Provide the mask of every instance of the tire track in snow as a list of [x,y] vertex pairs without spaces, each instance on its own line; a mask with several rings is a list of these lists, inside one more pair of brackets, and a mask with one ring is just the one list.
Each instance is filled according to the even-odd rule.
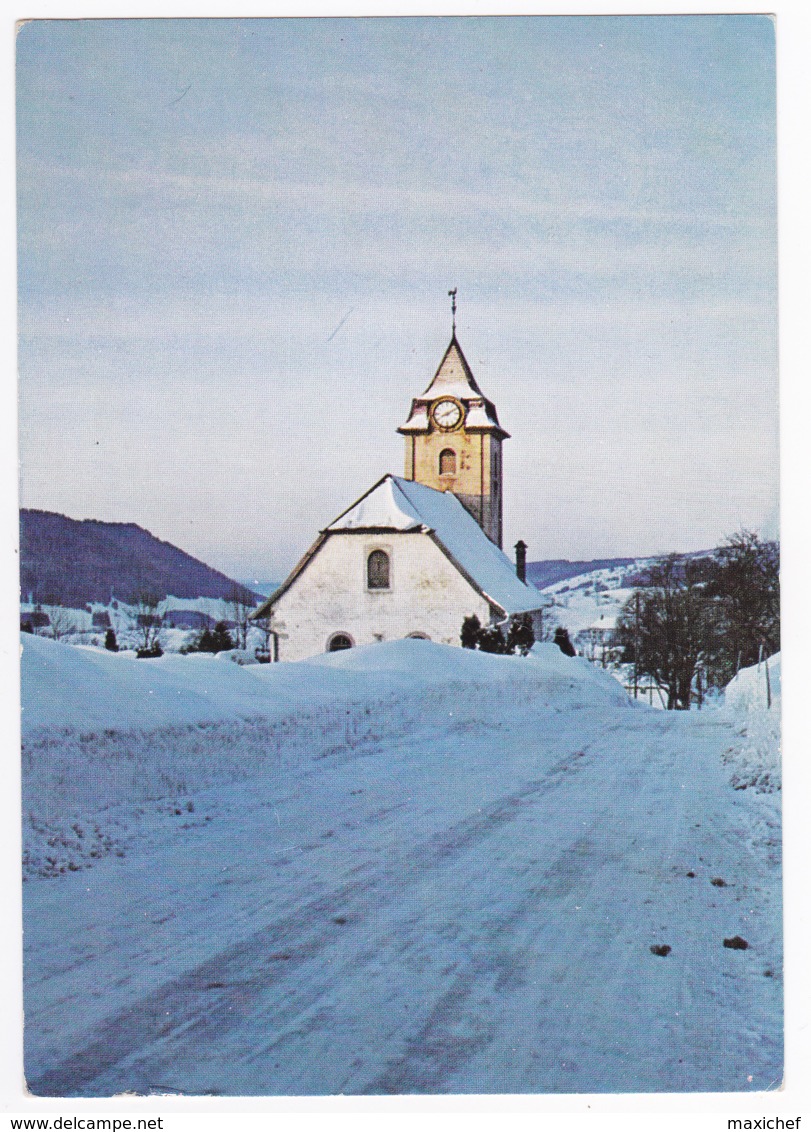
[[[460,1075],[466,1064],[483,1054],[494,1041],[504,1041],[492,1003],[502,997],[505,978],[514,983],[527,964],[545,953],[554,954],[554,941],[546,937],[549,925],[532,919],[540,904],[548,901],[551,907],[579,889],[585,901],[586,891],[609,881],[603,870],[614,869],[627,853],[621,848],[610,849],[600,832],[606,816],[606,808],[594,808],[589,829],[561,852],[516,905],[492,923],[477,944],[473,958],[435,1005],[421,1027],[406,1041],[404,1050],[384,1071],[359,1089],[363,1094],[403,1094],[469,1091],[459,1088]],[[668,719],[661,723],[657,716],[647,736],[647,744],[637,752],[640,765],[646,765],[648,745],[659,748],[664,735],[670,740],[671,759],[677,757],[680,741]],[[625,729],[614,726],[605,728],[585,750],[609,738],[610,733]],[[589,951],[596,941],[590,938],[583,946],[582,970],[587,970]],[[555,1085],[547,1091],[568,1091],[568,1085]],[[638,957],[629,955],[626,963],[635,965]],[[591,931],[595,925],[586,923],[584,930]],[[501,1091],[497,1084],[492,1089],[472,1091]]]
[[[133,1089],[132,1081],[120,1081],[103,1093],[90,1087],[100,1077],[108,1077],[119,1063],[145,1053],[139,1074],[146,1082],[150,1062],[157,1062],[155,1073],[165,1064],[165,1056],[151,1057],[147,1047],[168,1040],[210,1041],[241,1025],[253,1002],[276,986],[279,1000],[273,1004],[273,1025],[284,1024],[314,1005],[332,983],[295,989],[296,972],[333,944],[332,919],[340,909],[350,922],[361,918],[375,893],[389,893],[392,871],[368,868],[358,870],[352,883],[332,890],[260,930],[104,1021],[96,1039],[51,1069],[28,1082],[28,1089],[36,1096],[108,1095],[121,1089]],[[402,889],[423,878],[425,870],[438,867],[474,848],[525,813],[525,804],[559,788],[586,759],[587,748],[581,747],[555,762],[541,778],[531,780],[401,855]],[[620,728],[619,723],[604,729],[591,745],[608,732]]]
[[[529,943],[517,948],[502,942],[514,938],[517,929],[538,906],[539,901],[561,899],[579,887],[594,867],[593,845],[588,837],[582,837],[561,852],[543,874],[541,882],[531,888],[509,913],[492,925],[487,946],[479,948],[472,960],[438,999],[420,1030],[407,1040],[404,1053],[360,1092],[368,1095],[430,1093],[442,1092],[450,1077],[492,1042],[497,1033],[492,1011],[480,1010],[483,1004],[520,978],[519,972],[532,948]],[[482,1014],[490,1014],[490,1023],[483,1023]]]
[[[601,918],[593,914],[583,922],[583,937],[564,953],[555,945],[554,928],[529,912],[525,921],[518,908],[508,911],[481,936],[475,956],[386,1070],[360,1089],[365,1093],[657,1091],[667,1085],[674,1090],[722,1090],[733,1080],[724,1049],[724,1025],[729,1017],[753,1030],[746,1037],[750,1062],[738,1079],[744,1083],[768,1057],[761,1050],[768,1004],[752,1009],[752,989],[767,998],[770,986],[757,978],[752,988],[733,983],[732,988],[705,988],[705,979],[723,979],[725,956],[706,947],[707,927],[700,916],[685,915],[677,890],[656,884],[649,891],[657,897],[650,921],[688,929],[671,958],[682,972],[672,980],[648,953],[648,938],[624,940],[616,925],[609,940],[600,939]],[[610,852],[598,828],[611,811],[595,809],[591,830],[572,850],[589,851],[589,836],[595,832],[591,858],[582,869],[566,850],[557,860],[576,885],[586,883],[574,897],[581,905],[616,876],[616,861],[626,860],[631,869],[669,876],[680,872],[668,831],[692,830],[693,822],[675,778],[674,805],[664,812],[654,798],[645,799],[651,775],[635,783],[639,798],[636,834],[659,815],[662,833],[641,857],[630,845],[626,854],[619,838]],[[650,1048],[628,1061],[622,1010],[594,1010],[610,981],[614,988],[606,997],[615,1003],[632,1002],[640,985],[647,988],[638,1003],[639,1024],[649,1028]],[[674,720],[652,728],[647,745],[657,747],[667,735],[667,764],[676,768],[699,738]],[[526,1000],[533,1005],[526,1012],[517,995],[497,1000],[494,991],[493,968],[523,964],[537,977],[527,980]],[[561,994],[546,992],[551,960],[577,975],[569,981],[567,1014],[560,1013]],[[701,1038],[708,1021],[709,1000],[721,1016],[706,1047]],[[693,923],[704,937],[697,954],[689,937]],[[630,884],[629,922],[634,922],[634,906],[641,897]],[[640,746],[634,766],[645,767],[646,751]],[[566,889],[548,892],[551,900],[566,897]],[[708,844],[719,852],[717,834]],[[755,863],[743,873],[757,876]],[[559,902],[552,910],[559,916],[564,910]],[[701,894],[694,890],[689,895],[701,903]],[[700,811],[712,821],[715,810]],[[589,1079],[577,1077],[588,1066]],[[511,946],[507,953],[501,946],[505,938]]]

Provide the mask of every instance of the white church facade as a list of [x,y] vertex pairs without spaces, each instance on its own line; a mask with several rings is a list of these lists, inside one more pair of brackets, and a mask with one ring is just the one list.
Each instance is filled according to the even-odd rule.
[[507,624],[513,617],[527,613],[538,630],[545,602],[541,594],[524,580],[523,544],[519,544],[518,568],[501,550],[503,514],[501,462],[501,443],[509,436],[499,424],[495,406],[483,396],[457,341],[455,331],[432,382],[423,394],[413,400],[407,421],[399,430],[405,437],[405,477],[386,475],[322,531],[282,585],[254,612],[254,618],[269,618],[274,640],[274,660],[298,660],[329,651],[407,637],[419,637],[458,646],[463,618],[475,614],[482,624]]

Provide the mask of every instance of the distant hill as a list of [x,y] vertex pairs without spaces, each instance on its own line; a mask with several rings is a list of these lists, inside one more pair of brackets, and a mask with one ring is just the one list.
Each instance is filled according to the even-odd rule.
[[260,595],[265,598],[269,596],[279,588],[280,582],[255,579],[241,579],[240,583],[252,592]]
[[[572,560],[554,559],[527,563],[527,579],[540,590],[571,578],[603,570],[611,570],[643,564],[641,568],[626,575],[623,585],[631,587],[639,586],[643,587],[650,584],[649,572],[652,566],[664,561],[668,555],[586,560]],[[701,550],[677,555],[683,561],[689,559],[693,560],[714,557],[718,550]]]
[[[136,601],[139,595],[150,593],[162,599],[170,594],[180,598],[208,597],[228,600],[239,584],[167,542],[158,539],[134,523],[111,523],[92,520],[75,520],[54,512],[25,509],[20,512],[20,557],[21,593],[24,601],[31,594],[34,601],[80,608],[91,602],[108,603],[112,597],[129,604]],[[248,591],[257,601],[260,596]]]
[[631,565],[639,560],[630,556],[629,558],[619,558],[587,560],[574,560],[554,559],[527,563],[527,580],[540,589],[577,576],[599,570]]

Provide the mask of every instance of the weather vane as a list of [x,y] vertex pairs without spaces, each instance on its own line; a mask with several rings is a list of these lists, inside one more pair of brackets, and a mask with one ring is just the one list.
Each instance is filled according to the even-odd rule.
[[456,322],[456,311],[457,307],[456,298],[458,288],[454,287],[448,293],[452,300],[452,327],[453,333],[455,336]]

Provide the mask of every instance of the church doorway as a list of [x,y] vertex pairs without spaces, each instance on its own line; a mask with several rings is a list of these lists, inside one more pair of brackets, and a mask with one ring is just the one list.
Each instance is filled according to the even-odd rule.
[[352,648],[354,643],[348,634],[339,632],[332,635],[327,646],[327,651],[330,652],[340,651]]

